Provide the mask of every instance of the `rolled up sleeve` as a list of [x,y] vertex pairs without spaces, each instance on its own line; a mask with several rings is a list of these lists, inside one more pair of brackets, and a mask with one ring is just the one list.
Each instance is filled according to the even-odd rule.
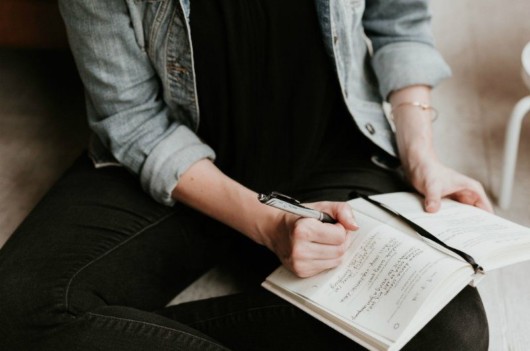
[[379,81],[380,93],[386,100],[391,92],[412,85],[425,85],[434,87],[442,80],[451,75],[451,70],[435,46],[431,26],[431,15],[429,11],[427,0],[367,0],[363,21],[365,32],[373,47],[372,65]]
[[193,164],[199,160],[207,158],[214,159],[215,155],[212,149],[207,145],[201,142],[193,132],[182,124],[156,145],[147,158],[141,172],[141,180],[143,187],[149,191],[152,196],[160,202],[170,206],[175,203],[170,194],[177,184],[181,175]]
[[186,125],[180,122],[170,112],[162,97],[161,84],[148,56],[138,41],[138,37],[133,29],[126,0],[60,0],[59,4],[66,26],[72,51],[86,91],[88,121],[89,125],[103,145],[109,150],[117,161],[138,176],[144,189],[156,200],[167,205],[173,205],[171,193],[183,173],[194,163],[203,158],[215,159],[215,152],[207,145]]

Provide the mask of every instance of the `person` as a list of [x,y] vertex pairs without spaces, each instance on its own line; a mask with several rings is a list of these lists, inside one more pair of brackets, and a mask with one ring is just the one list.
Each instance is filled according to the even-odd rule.
[[[444,196],[491,211],[491,206],[481,184],[441,164],[432,146],[432,113],[430,90],[451,72],[433,45],[427,0],[289,0],[59,0],[70,42],[85,89],[88,119],[93,134],[88,155],[81,156],[22,223],[0,252],[0,349],[9,350],[284,350],[363,349],[352,341],[259,287],[259,282],[280,263],[302,278],[336,267],[358,227],[347,201],[354,192],[371,194],[415,189],[425,197],[425,211],[436,212]],[[480,298],[475,289],[466,288],[406,345],[405,349],[487,350],[488,326]],[[216,263],[233,257],[244,268],[247,286],[241,293],[168,306],[167,302]],[[334,216],[337,225],[295,216],[259,203],[257,192],[282,191]],[[395,134],[381,107],[385,99],[391,104]]]

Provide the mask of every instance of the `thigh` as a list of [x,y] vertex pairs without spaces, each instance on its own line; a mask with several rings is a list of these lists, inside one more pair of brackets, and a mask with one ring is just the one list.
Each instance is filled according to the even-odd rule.
[[[333,329],[285,301],[262,289],[262,290],[198,301],[167,307],[157,313],[182,322],[214,338],[234,350],[316,350],[363,350],[365,349]],[[488,325],[483,305],[476,289],[468,287],[461,292],[424,327],[403,349],[411,351],[432,350],[468,350],[485,351],[488,347]]]
[[122,168],[95,169],[87,157],[83,156],[66,173],[36,207],[8,241],[0,253],[0,281],[19,294],[14,300],[32,301],[28,313],[32,313],[32,318],[48,318],[51,312],[59,310],[76,315],[100,305],[122,305],[149,310],[163,307],[169,300],[187,285],[212,266],[217,257],[225,253],[232,233],[227,228],[182,205],[167,207],[157,203],[142,191],[135,177]]
[[414,191],[412,187],[406,182],[399,171],[386,169],[379,166],[373,163],[369,154],[361,156],[358,155],[350,159],[345,158],[340,161],[315,167],[306,177],[291,190],[291,194],[304,202],[321,201],[346,201],[358,197],[358,194],[369,195],[405,191]]
[[365,349],[354,342],[298,308],[263,289],[256,290],[243,293],[190,302],[174,306],[167,307],[157,313],[172,319],[178,320],[221,342],[232,350],[260,351],[271,350],[296,351],[301,350],[307,351],[338,350],[360,351]]
[[478,351],[484,351],[488,350],[489,340],[489,333],[487,317],[479,294],[477,289],[467,286],[428,323],[403,349],[408,351],[421,350],[443,351],[445,350]]

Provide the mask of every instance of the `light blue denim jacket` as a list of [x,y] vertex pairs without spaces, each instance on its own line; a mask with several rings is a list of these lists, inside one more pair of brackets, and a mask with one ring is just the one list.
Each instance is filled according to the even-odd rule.
[[[181,175],[194,163],[203,158],[215,159],[215,152],[196,135],[200,117],[198,105],[189,21],[190,16],[190,0],[58,0],[66,26],[70,43],[85,88],[89,124],[94,133],[90,147],[90,153],[97,167],[120,164],[139,175],[143,187],[158,201],[167,205],[174,204],[171,194]],[[450,74],[450,70],[433,45],[427,0],[322,0],[321,0],[315,1],[326,48],[334,63],[345,101],[356,123],[362,132],[389,155],[396,155],[394,136],[382,108],[382,101],[394,90],[415,84],[435,85]]]

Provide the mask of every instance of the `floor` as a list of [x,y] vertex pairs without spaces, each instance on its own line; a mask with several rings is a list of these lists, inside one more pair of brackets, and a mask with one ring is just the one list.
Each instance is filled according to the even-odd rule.
[[[508,3],[495,0],[462,0],[455,2],[433,0],[434,30],[438,47],[453,68],[454,77],[441,84],[435,92],[434,103],[442,113],[435,125],[436,145],[441,159],[458,170],[482,181],[493,200],[498,196],[505,124],[513,106],[520,98],[530,94],[520,79],[520,52],[526,42],[530,40],[530,2],[526,0],[513,0]],[[64,52],[22,51],[3,49],[0,55],[0,247],[30,210],[84,146],[87,135],[82,98],[82,90],[69,54]],[[530,270],[530,262],[491,273],[479,287],[489,317],[491,330],[491,350],[526,350],[530,344],[530,317],[530,283],[526,273]],[[530,149],[530,118],[523,128],[513,201],[509,210],[497,209],[497,213],[516,222],[530,226],[530,154],[523,151]],[[176,298],[174,302],[229,292],[233,290],[236,283],[220,269],[209,273],[197,284]],[[216,283],[217,289],[201,289],[208,282]]]
[[[444,161],[459,170],[482,181],[494,201],[498,195],[500,186],[505,125],[515,103],[530,92],[522,83],[520,53],[525,44],[530,41],[530,2],[526,0],[514,0],[507,3],[494,0],[465,0],[448,2],[443,0],[433,0],[433,5],[435,37],[439,48],[453,69],[453,78],[442,83],[435,93],[435,103],[442,113],[435,125],[437,150]],[[530,343],[530,317],[530,283],[527,273],[530,269],[530,261],[493,272],[479,286],[490,322],[491,350],[527,350]],[[521,138],[513,199],[509,210],[496,209],[498,214],[530,227],[530,153],[524,151],[530,149],[530,117],[525,122]]]

